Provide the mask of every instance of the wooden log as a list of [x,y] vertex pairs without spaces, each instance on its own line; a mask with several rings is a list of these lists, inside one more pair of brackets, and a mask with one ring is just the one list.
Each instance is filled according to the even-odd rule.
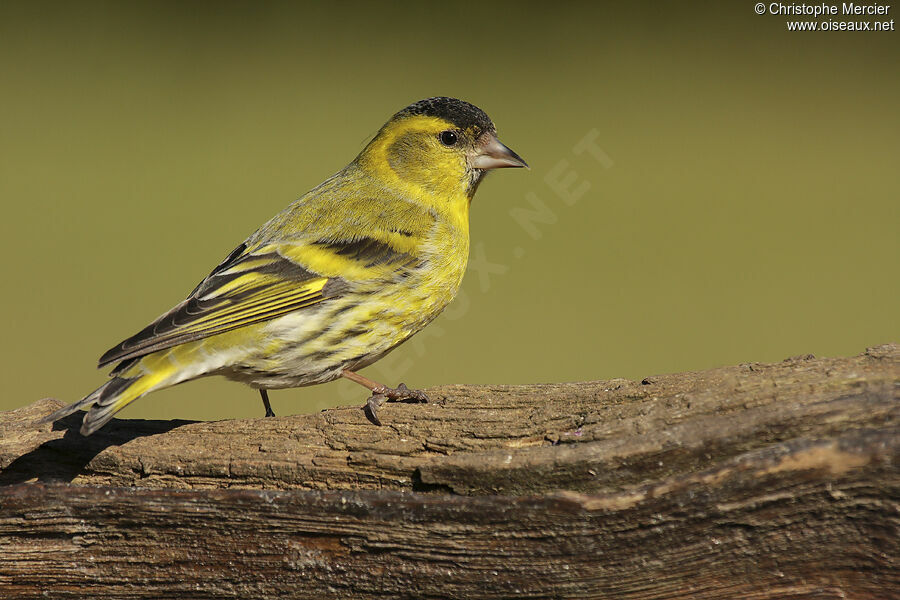
[[519,386],[449,386],[430,390],[430,404],[389,404],[381,410],[384,427],[371,426],[358,408],[340,408],[313,415],[210,423],[117,420],[90,438],[80,437],[76,415],[56,426],[33,424],[60,404],[49,400],[0,415],[0,597],[167,597],[510,598],[889,598],[900,588],[898,564],[898,487],[900,347],[885,344],[852,359],[793,358],[778,364],[755,364],[627,381]]

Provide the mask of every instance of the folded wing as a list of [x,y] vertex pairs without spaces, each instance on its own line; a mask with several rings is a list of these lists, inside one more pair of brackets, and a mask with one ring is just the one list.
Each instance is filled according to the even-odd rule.
[[352,240],[324,240],[311,243],[269,244],[250,250],[243,244],[237,248],[196,287],[189,297],[139,332],[106,352],[99,360],[99,366],[131,359],[188,342],[208,337],[260,322],[271,320],[291,312],[312,306],[343,293],[347,285],[340,285],[346,277],[352,280],[391,278],[418,264],[410,254],[397,251],[391,244],[370,238],[360,238]]

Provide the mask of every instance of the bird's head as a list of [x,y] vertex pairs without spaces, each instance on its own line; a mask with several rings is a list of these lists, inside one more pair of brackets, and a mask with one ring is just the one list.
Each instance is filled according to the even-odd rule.
[[473,105],[453,98],[437,97],[417,102],[396,113],[382,128],[357,159],[358,164],[375,176],[407,188],[410,192],[421,191],[441,197],[463,197],[471,199],[486,172],[493,169],[511,167],[527,167],[526,162],[497,138],[496,128],[485,112]]

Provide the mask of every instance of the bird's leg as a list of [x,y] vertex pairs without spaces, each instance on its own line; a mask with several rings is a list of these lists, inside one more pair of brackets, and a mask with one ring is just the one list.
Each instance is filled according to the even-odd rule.
[[371,421],[377,425],[382,425],[376,410],[387,401],[401,401],[424,402],[428,401],[427,395],[422,390],[410,390],[403,382],[396,388],[390,388],[349,370],[344,370],[340,375],[367,388],[372,392],[372,396],[368,399],[364,410]]
[[276,416],[272,410],[269,400],[267,390],[263,389],[259,390],[266,412],[264,417],[274,417]]

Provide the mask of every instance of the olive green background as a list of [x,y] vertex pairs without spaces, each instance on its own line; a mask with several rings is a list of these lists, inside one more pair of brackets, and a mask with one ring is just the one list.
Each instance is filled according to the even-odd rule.
[[[469,269],[461,298],[425,332],[364,373],[389,384],[516,383],[644,376],[749,361],[774,361],[802,353],[849,356],[871,345],[900,339],[900,210],[900,76],[900,33],[787,32],[784,17],[754,15],[753,1],[696,3],[517,4],[511,3],[306,6],[299,3],[9,3],[0,4],[0,197],[2,204],[3,324],[1,409],[16,408],[48,395],[73,402],[105,380],[95,368],[98,355],[175,304],[242,239],[281,208],[351,160],[391,113],[424,96],[451,95],[473,102],[491,114],[504,141],[529,161],[533,169],[496,172],[482,185],[472,207],[472,244],[492,266]],[[212,419],[263,416],[256,391],[213,377],[153,394],[127,408],[123,417]],[[271,394],[276,414],[288,414],[365,400],[364,389],[341,382]],[[589,188],[576,202],[567,202],[551,182],[562,174]],[[595,135],[605,162],[574,148],[587,135]],[[510,212],[529,208],[536,197],[544,212],[521,223]]]

